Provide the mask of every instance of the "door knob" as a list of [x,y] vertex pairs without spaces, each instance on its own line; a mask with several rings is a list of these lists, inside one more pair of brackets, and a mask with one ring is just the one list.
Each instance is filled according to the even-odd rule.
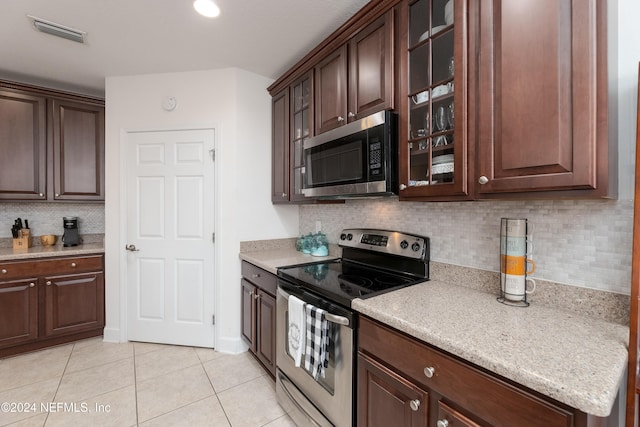
[[128,251],[134,252],[139,251],[136,247],[135,245],[131,244],[125,246],[125,249]]

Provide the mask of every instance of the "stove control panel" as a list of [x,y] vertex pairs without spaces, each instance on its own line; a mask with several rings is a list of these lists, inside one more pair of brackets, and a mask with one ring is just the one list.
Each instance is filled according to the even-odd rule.
[[346,229],[341,232],[338,244],[341,246],[374,251],[410,258],[424,260],[429,260],[429,238],[422,236],[387,230],[365,229]]

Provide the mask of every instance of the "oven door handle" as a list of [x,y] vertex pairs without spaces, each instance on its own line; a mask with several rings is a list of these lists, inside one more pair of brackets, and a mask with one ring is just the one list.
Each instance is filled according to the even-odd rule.
[[[325,319],[329,322],[346,326],[350,326],[350,322],[349,319],[345,317],[332,314],[326,311],[325,312]],[[277,291],[282,297],[288,300],[288,299],[290,295],[278,287]]]

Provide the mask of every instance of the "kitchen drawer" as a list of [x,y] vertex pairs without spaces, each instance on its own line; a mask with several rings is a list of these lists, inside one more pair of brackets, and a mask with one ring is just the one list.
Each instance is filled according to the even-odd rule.
[[249,281],[274,296],[276,295],[277,283],[277,277],[270,273],[243,260],[241,270],[242,276]]
[[82,272],[103,271],[103,255],[91,255],[82,257],[65,257],[44,259],[6,262],[0,263],[0,281],[9,280],[25,277],[43,276],[50,275]]
[[575,421],[572,409],[554,401],[548,401],[536,393],[525,390],[436,349],[369,319],[361,317],[359,331],[359,346],[361,351],[373,356],[408,378],[440,394],[446,399],[460,403],[466,411],[493,425],[521,425],[525,419],[530,426],[561,427],[573,426]]

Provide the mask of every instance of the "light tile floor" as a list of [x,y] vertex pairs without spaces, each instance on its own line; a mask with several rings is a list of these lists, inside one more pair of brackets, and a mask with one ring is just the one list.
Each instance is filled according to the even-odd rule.
[[150,427],[155,426],[296,427],[276,401],[273,381],[249,353],[237,355],[227,355],[209,349],[142,343],[104,343],[100,337],[0,360],[0,425],[17,427],[84,426]]

